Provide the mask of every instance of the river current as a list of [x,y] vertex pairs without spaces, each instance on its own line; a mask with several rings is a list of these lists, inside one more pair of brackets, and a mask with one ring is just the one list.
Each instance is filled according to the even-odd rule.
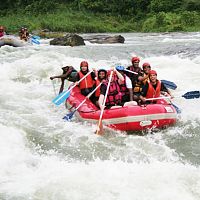
[[[41,45],[36,45],[16,48],[9,46],[4,46],[0,48],[0,154],[0,199],[7,200],[116,200],[200,200],[200,99],[187,99],[180,97],[186,92],[200,89],[200,33],[165,33],[161,34],[153,33],[146,34],[140,33],[121,33],[125,40],[125,44],[92,44],[86,41],[86,46],[73,47],[49,46],[49,40],[41,40]],[[90,68],[103,68],[107,69],[118,64],[126,66],[131,65],[131,58],[134,54],[141,58],[141,63],[146,62],[151,63],[152,68],[158,72],[158,78],[172,81],[178,85],[177,89],[172,92],[175,97],[172,102],[182,110],[178,124],[163,130],[151,131],[143,136],[137,135],[128,135],[119,131],[106,130],[106,134],[102,137],[95,135],[96,126],[78,121],[75,116],[71,122],[63,121],[62,117],[68,112],[64,105],[56,106],[52,103],[52,99],[57,95],[60,85],[59,80],[50,81],[49,76],[62,74],[61,66],[71,65],[78,69],[81,60],[88,60]]]

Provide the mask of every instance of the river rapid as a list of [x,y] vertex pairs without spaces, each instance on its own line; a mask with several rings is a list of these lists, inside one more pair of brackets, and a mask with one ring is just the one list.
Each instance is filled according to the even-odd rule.
[[[49,46],[49,40],[42,40],[40,45],[16,48],[9,46],[4,46],[0,48],[0,171],[0,200],[116,200],[200,200],[200,98],[188,100],[180,97],[185,93],[194,90],[200,90],[199,82],[200,78],[200,33],[165,33],[161,34],[153,33],[146,34],[138,33],[121,33],[125,40],[125,44],[92,44],[87,41],[86,46],[73,47]],[[158,78],[172,81],[178,85],[177,89],[172,92],[175,97],[172,102],[183,111],[176,125],[163,130],[151,131],[143,136],[137,135],[128,135],[119,131],[106,130],[106,134],[102,137],[94,134],[97,126],[79,122],[75,116],[71,122],[63,121],[62,117],[68,112],[63,104],[57,107],[51,102],[58,92],[60,85],[59,80],[52,81],[48,78],[53,75],[58,75],[62,73],[61,66],[71,65],[78,69],[81,60],[88,60],[90,68],[103,68],[107,69],[118,64],[126,66],[131,65],[131,58],[135,55],[139,56],[142,62],[150,62],[152,67],[158,72]]]

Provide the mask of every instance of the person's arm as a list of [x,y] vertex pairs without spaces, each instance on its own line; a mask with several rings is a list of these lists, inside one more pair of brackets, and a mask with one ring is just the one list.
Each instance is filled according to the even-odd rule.
[[95,79],[96,77],[95,72],[91,72],[91,76],[93,80],[97,80]]
[[161,94],[165,96],[166,96],[170,95],[172,98],[172,95],[169,89],[167,89],[165,85],[161,82]]
[[100,94],[98,102],[100,109],[100,110],[104,109],[103,105],[104,99],[105,96],[102,94]]
[[146,101],[146,98],[145,98],[147,94],[148,88],[148,83],[146,83],[142,88],[141,94],[139,98],[144,102]]
[[138,80],[142,82],[143,81],[147,79],[148,79],[149,75],[148,75],[144,73],[142,74],[143,73],[139,74],[138,79]]
[[133,92],[132,83],[129,77],[127,75],[126,77],[126,87],[128,88],[130,97],[130,101],[133,101]]
[[100,109],[103,109],[103,103],[107,88],[108,87],[104,84],[103,83],[100,87],[100,94],[98,102]]
[[60,87],[59,94],[63,92],[64,86],[64,80],[62,78],[61,86]]
[[128,88],[130,97],[130,101],[133,101],[133,89],[132,88]]
[[57,76],[53,76],[49,78],[52,80],[55,78],[62,78],[63,75],[59,75]]
[[119,80],[119,84],[123,84],[124,80],[124,78],[122,74],[115,69],[114,70],[116,73]]

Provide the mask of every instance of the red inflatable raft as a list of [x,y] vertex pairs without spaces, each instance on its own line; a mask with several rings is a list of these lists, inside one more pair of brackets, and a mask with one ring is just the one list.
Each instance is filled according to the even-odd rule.
[[[109,127],[117,130],[126,131],[137,131],[152,128],[163,128],[175,124],[177,120],[177,113],[174,107],[166,102],[164,99],[162,99],[157,101],[157,104],[152,104],[141,106],[127,106],[123,107],[104,110],[103,118],[103,124]],[[83,105],[75,112],[76,116],[81,120],[90,122],[94,123],[98,123],[100,115],[100,111],[91,101],[87,99]],[[66,102],[67,107],[71,112],[86,98],[80,92],[79,88],[75,87],[71,92],[69,97]]]

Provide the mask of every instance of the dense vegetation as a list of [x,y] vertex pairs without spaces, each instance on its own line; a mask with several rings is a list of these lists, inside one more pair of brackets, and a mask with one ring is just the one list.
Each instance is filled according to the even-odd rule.
[[26,26],[31,30],[38,30],[47,29],[51,31],[72,32],[154,32],[177,31],[200,31],[200,0],[94,0],[59,0],[55,2],[51,0],[4,0],[4,3],[1,3],[0,20],[0,24],[6,26],[8,32],[15,32],[22,26]]

